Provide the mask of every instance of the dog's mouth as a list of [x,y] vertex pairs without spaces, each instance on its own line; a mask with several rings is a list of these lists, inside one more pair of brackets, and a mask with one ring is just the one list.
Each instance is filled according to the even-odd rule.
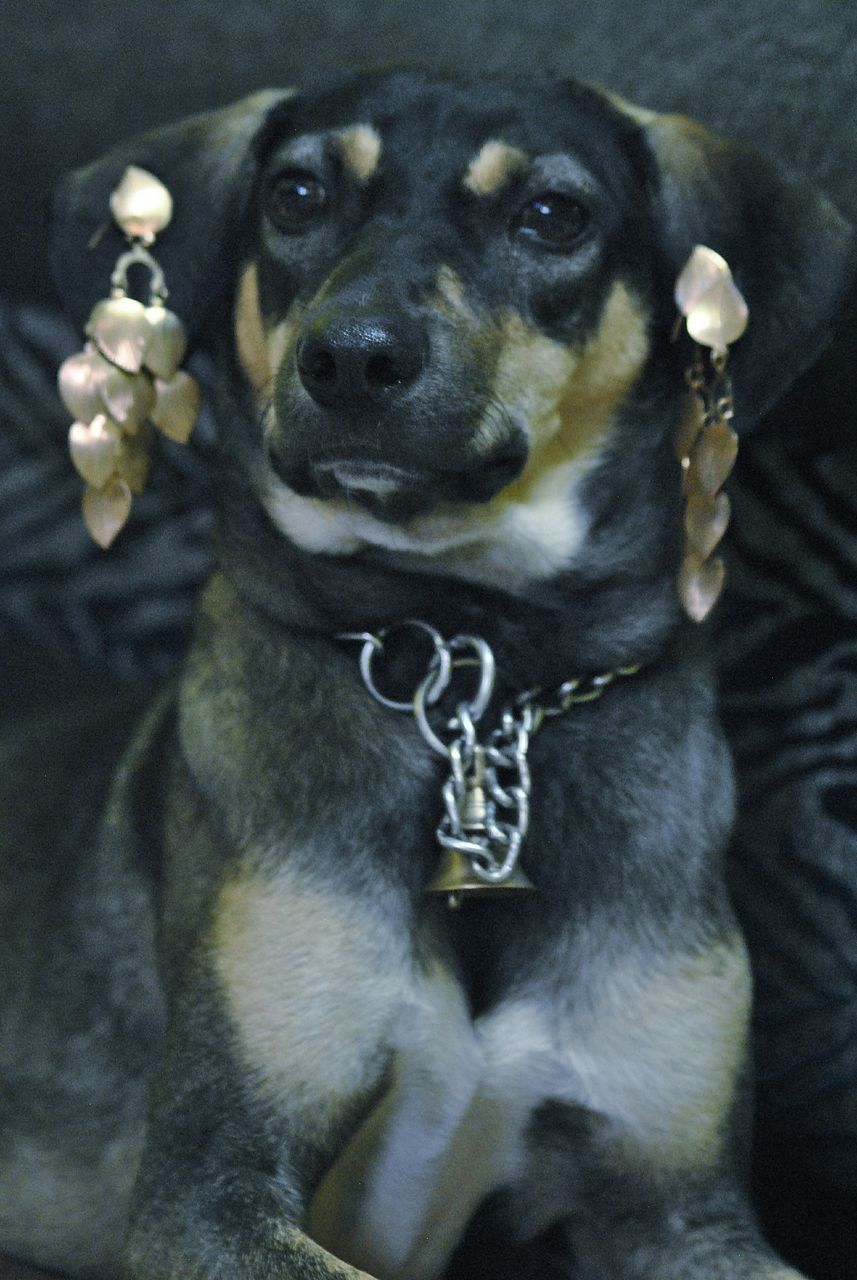
[[439,468],[423,468],[351,456],[328,456],[285,465],[272,455],[271,461],[275,471],[290,488],[302,496],[341,502],[360,508],[379,519],[390,522],[402,522],[444,506],[487,502],[520,474],[526,460],[525,449],[516,448],[473,467],[462,470],[446,470]]
[[386,463],[344,459],[336,459],[316,463],[307,468],[311,490],[315,490],[315,496],[327,499],[344,499],[363,508],[382,519],[399,520],[425,512],[432,504],[432,487],[425,474],[416,470]]

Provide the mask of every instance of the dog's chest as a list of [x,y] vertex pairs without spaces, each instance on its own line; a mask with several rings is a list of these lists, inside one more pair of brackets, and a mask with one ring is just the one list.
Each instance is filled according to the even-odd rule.
[[400,1012],[390,1089],[340,1155],[317,1192],[310,1214],[309,1232],[334,1253],[373,1273],[416,1280],[439,1274],[479,1204],[492,1190],[516,1180],[523,1159],[523,1134],[532,1111],[541,1099],[568,1091],[561,1063],[551,1055],[542,1014],[530,1002],[509,1002],[473,1021],[458,980],[438,963],[415,985],[409,1005]]
[[[596,964],[581,981],[526,980],[488,1013],[472,1020],[459,980],[438,962],[413,990],[411,1006],[400,1011],[391,1088],[345,1148],[320,1186],[310,1214],[309,1229],[328,1249],[372,1273],[402,1280],[426,1280],[441,1273],[479,1206],[495,1189],[511,1188],[527,1221],[532,1189],[537,1201],[547,1169],[531,1143],[531,1121],[542,1103],[550,1101],[602,1118],[619,1148],[658,1165],[689,1170],[709,1159],[731,1099],[735,1070],[742,1054],[747,1002],[746,974],[741,949],[715,947],[707,955],[646,971],[639,955]],[[533,1229],[547,1225],[554,1211],[534,1208]]]
[[[526,1142],[531,1117],[544,1100],[566,1103],[604,1118],[644,1158],[686,1169],[709,1159],[730,1104],[734,1074],[741,1057],[748,996],[744,954],[737,942],[679,954],[619,935],[608,919],[590,919],[580,935],[546,956],[534,938],[524,972],[483,1015],[473,1018],[462,982],[445,958],[450,948],[432,929],[417,941],[392,897],[382,906],[311,888],[287,867],[271,881],[236,881],[222,893],[214,936],[218,975],[235,1033],[252,1078],[267,1096],[267,1105],[327,1145],[331,1163],[311,1206],[308,1227],[321,1244],[371,1273],[409,1280],[439,1275],[479,1205],[494,1189],[538,1182],[540,1173]],[[349,1116],[372,1097],[381,1098],[348,1139]]]

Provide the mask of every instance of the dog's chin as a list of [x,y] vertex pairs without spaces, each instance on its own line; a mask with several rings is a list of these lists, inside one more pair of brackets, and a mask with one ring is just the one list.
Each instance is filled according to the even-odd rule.
[[393,524],[404,523],[441,509],[489,502],[519,471],[518,459],[458,472],[422,469],[363,459],[339,458],[311,462],[300,465],[274,467],[278,474],[293,491],[304,497],[343,502],[382,521]]
[[405,521],[432,510],[438,503],[436,487],[425,474],[413,469],[400,467],[385,463],[340,460],[318,463],[308,469],[304,494],[325,499],[339,499],[364,510],[379,519],[393,523]]

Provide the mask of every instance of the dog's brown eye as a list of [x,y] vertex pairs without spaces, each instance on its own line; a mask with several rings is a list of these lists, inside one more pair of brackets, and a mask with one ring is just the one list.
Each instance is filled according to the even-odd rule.
[[298,171],[288,171],[278,176],[272,183],[267,192],[265,204],[269,217],[281,231],[301,231],[327,207],[328,195],[325,186],[310,174]]
[[589,226],[590,220],[587,210],[574,198],[557,192],[546,192],[529,201],[520,212],[513,226],[517,232],[546,246],[560,250],[572,247]]

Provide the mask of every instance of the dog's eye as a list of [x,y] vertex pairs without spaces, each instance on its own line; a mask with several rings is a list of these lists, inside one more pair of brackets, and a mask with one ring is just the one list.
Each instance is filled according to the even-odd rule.
[[269,217],[280,230],[296,232],[303,230],[327,207],[328,194],[324,185],[309,173],[298,171],[288,171],[279,175],[271,184],[266,194],[265,205]]
[[560,250],[571,248],[586,231],[590,223],[589,213],[575,198],[558,192],[545,192],[532,199],[522,208],[513,224],[513,229],[521,235],[536,241],[545,246]]

